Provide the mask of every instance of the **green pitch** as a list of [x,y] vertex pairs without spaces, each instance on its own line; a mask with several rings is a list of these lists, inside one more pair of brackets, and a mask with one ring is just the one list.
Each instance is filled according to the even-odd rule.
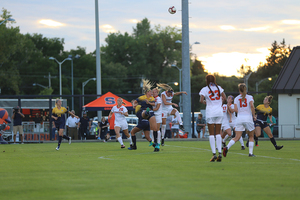
[[120,200],[127,199],[136,199],[140,200],[149,199],[178,199],[182,200],[189,199],[278,199],[299,199],[300,193],[300,160],[299,147],[300,141],[276,141],[280,145],[285,145],[282,150],[276,152],[270,141],[259,141],[259,147],[254,147],[254,154],[258,157],[248,158],[248,149],[241,151],[239,141],[230,149],[228,155],[220,162],[210,163],[209,161],[212,155],[208,141],[167,141],[159,153],[153,153],[153,148],[148,146],[147,142],[138,142],[138,150],[134,151],[126,150],[129,145],[125,140],[126,149],[120,149],[119,143],[114,142],[102,143],[98,142],[90,143],[62,143],[60,150],[55,151],[57,143],[13,145],[0,145],[0,172],[1,176],[0,199],[6,200],[21,199],[47,199],[51,200],[66,199],[116,199]]

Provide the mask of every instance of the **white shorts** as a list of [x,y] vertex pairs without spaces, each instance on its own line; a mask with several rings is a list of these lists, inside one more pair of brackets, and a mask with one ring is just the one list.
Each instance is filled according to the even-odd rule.
[[207,118],[206,120],[207,124],[222,124],[223,119],[223,115],[222,117],[215,117]]
[[120,121],[116,122],[115,120],[115,126],[113,127],[120,127],[122,131],[123,130],[127,130],[128,128],[128,124],[126,120],[124,121]]
[[156,123],[162,123],[162,113],[157,113],[159,114],[155,114]]
[[228,129],[231,129],[230,125],[227,123],[223,124],[222,123],[221,129],[224,131]]
[[172,107],[166,107],[162,109],[162,118],[167,118],[169,115],[170,117],[170,115],[174,108]]
[[233,129],[237,128],[236,127],[236,124],[234,123],[229,123],[229,126]]
[[236,131],[244,131],[246,130],[251,132],[252,131],[255,129],[254,124],[254,122],[244,122],[236,124],[235,132]]

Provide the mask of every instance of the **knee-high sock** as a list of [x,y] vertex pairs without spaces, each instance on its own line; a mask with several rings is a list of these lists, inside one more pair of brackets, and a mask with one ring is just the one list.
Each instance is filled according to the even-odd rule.
[[157,131],[153,131],[154,141],[154,143],[157,143],[157,139],[158,135]]
[[131,135],[128,139],[130,140],[130,145],[132,145],[132,139]]
[[150,137],[153,141],[154,139],[153,130],[150,130]]
[[249,154],[253,154],[253,152],[254,142],[250,142],[249,140]]
[[210,135],[209,138],[210,146],[213,154],[216,154],[215,142],[215,138],[214,135]]
[[222,151],[222,138],[220,134],[216,135],[216,143],[218,151],[220,154]]
[[228,149],[235,144],[235,141],[232,139],[231,139],[227,146]]
[[258,137],[254,135],[255,144],[257,145],[258,143]]
[[183,124],[182,120],[178,111],[176,111],[175,115],[180,125],[184,125]]
[[136,146],[136,136],[131,136],[132,140],[134,146]]
[[160,144],[161,142],[161,131],[159,129],[157,132],[157,143]]
[[162,124],[161,130],[162,138],[166,137],[165,136],[166,128],[166,124]]
[[69,140],[69,137],[65,135],[61,136],[65,139]]
[[62,139],[62,136],[59,136],[58,143],[58,147],[60,147]]
[[122,137],[118,137],[120,138],[117,138],[118,142],[122,145],[124,145],[122,139]]
[[273,136],[271,139],[270,137],[270,140],[274,146],[275,148],[277,145],[277,144]]
[[226,141],[230,136],[227,134],[222,141],[223,142],[225,143]]
[[239,140],[239,141],[242,147],[243,145],[244,147],[244,142],[242,136],[241,136]]

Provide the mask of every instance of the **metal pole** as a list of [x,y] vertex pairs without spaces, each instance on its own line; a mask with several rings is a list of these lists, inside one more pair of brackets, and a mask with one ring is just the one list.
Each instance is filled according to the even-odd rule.
[[182,90],[187,92],[188,95],[183,95],[183,121],[184,127],[186,132],[190,133],[191,129],[191,100],[190,79],[190,70],[189,39],[189,17],[188,4],[189,4],[188,0],[182,0],[182,80],[183,78]]
[[[96,70],[97,88],[97,94],[100,95],[101,95],[101,70],[100,53],[100,48],[99,31],[99,23],[98,6],[98,0],[95,0],[95,23],[96,33]],[[102,119],[101,118],[101,114],[102,115],[101,111],[99,111],[97,112],[98,120]]]
[[[181,79],[182,73],[182,69],[177,68],[179,69],[179,87],[180,93],[182,90]],[[180,95],[180,112],[182,112],[182,97],[181,96],[183,95]]]
[[82,84],[82,96],[83,94],[82,99],[82,103],[84,107],[84,81]]
[[72,110],[74,110],[74,95],[73,97],[74,93],[73,78],[73,58],[72,56],[71,65],[71,80],[72,84],[71,82],[72,88]]
[[60,99],[62,99],[61,94],[62,96],[62,79],[61,68],[61,64],[63,63],[59,62],[59,69],[60,83]]

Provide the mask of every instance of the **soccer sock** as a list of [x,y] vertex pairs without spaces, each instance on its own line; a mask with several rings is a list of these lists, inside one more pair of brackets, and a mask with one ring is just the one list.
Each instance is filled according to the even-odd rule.
[[235,141],[232,139],[231,139],[227,146],[227,150],[228,149],[235,144]]
[[62,136],[59,136],[58,145],[59,148],[62,140]]
[[216,154],[215,142],[215,138],[214,135],[210,135],[209,138],[210,146],[213,154]]
[[176,111],[175,115],[180,125],[184,125],[183,124],[182,120],[178,111]]
[[227,134],[222,141],[223,142],[225,143],[226,141],[230,136]]
[[218,151],[220,154],[222,151],[222,138],[220,134],[216,135],[216,143]]
[[249,154],[253,154],[253,152],[254,142],[250,142],[249,140]]
[[270,140],[274,146],[275,148],[277,145],[277,144],[273,136],[271,139],[270,137]]
[[132,145],[132,139],[131,135],[128,139],[130,140],[130,145]]
[[158,135],[157,131],[153,131],[154,141],[154,143],[157,143],[157,139]]
[[244,147],[244,144],[242,136],[241,136],[239,140],[239,141],[242,147],[243,145]]
[[154,139],[153,130],[150,130],[150,137],[153,141]]
[[136,146],[136,136],[131,136],[133,144],[133,146]]
[[165,136],[166,128],[166,124],[162,124],[161,130],[162,138],[166,137]]
[[69,137],[65,135],[61,136],[65,139],[69,140]]
[[122,145],[124,145],[122,139],[122,137],[118,137],[120,138],[117,138],[118,142]]
[[160,144],[161,142],[161,133],[159,129],[157,132],[157,143]]
[[254,135],[255,144],[257,145],[258,143],[258,137],[257,137]]

